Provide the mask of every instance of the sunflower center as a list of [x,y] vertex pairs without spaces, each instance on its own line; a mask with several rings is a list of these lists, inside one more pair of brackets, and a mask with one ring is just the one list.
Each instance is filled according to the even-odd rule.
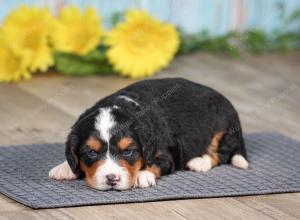
[[79,26],[73,27],[71,31],[69,32],[69,36],[67,37],[68,41],[67,44],[68,44],[77,52],[81,52],[81,50],[85,47],[88,42],[90,38],[90,30],[85,25],[81,25]]
[[149,25],[144,25],[138,25],[132,29],[129,33],[127,41],[128,45],[129,48],[135,52],[138,52],[149,51],[149,49],[153,48],[153,40],[155,37],[152,29],[154,29]]

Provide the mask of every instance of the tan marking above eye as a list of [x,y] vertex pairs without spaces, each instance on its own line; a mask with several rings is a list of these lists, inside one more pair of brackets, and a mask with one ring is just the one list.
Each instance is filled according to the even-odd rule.
[[130,145],[131,144],[134,142],[132,138],[128,137],[125,137],[121,138],[118,142],[118,147],[120,150],[124,150],[128,148]]
[[98,151],[100,150],[102,146],[101,142],[97,139],[93,137],[91,137],[87,140],[86,144],[89,148],[93,150]]

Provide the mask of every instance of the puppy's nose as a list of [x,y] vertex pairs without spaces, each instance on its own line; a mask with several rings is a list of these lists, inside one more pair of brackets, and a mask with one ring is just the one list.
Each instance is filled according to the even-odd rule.
[[106,179],[107,179],[106,183],[109,185],[116,185],[117,181],[119,181],[119,178],[114,174],[108,174],[107,176],[106,174]]

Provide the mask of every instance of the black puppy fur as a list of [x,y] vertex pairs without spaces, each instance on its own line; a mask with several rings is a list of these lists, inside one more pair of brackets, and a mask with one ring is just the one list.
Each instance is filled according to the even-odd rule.
[[[85,144],[86,140],[91,136],[97,136],[97,131],[95,127],[95,119],[99,113],[99,109],[105,107],[110,107],[118,125],[112,130],[112,144],[124,136],[129,136],[133,138],[138,147],[132,155],[127,158],[123,155],[112,149],[114,156],[120,159],[125,158],[129,164],[133,164],[141,156],[144,161],[143,167],[155,165],[160,169],[160,175],[164,175],[169,174],[177,170],[185,169],[188,161],[194,158],[205,154],[212,139],[217,132],[225,132],[219,144],[217,151],[219,160],[217,165],[229,163],[233,155],[240,154],[246,158],[246,152],[239,119],[237,112],[229,101],[222,95],[216,91],[208,87],[180,78],[166,78],[164,79],[157,79],[140,81],[120,90],[113,94],[100,100],[92,107],[88,109],[82,114],[74,125],[66,143],[66,158],[73,172],[78,175],[83,174],[80,169],[79,160],[83,161],[88,166],[90,166],[96,161],[101,159],[106,149],[104,148],[95,155],[89,153]],[[135,102],[129,101],[123,98],[124,96],[129,97]]]

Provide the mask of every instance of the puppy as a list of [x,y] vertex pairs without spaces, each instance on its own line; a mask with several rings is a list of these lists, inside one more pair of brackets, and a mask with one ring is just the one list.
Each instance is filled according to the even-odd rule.
[[85,176],[87,184],[93,188],[101,190],[124,190],[134,187],[148,187],[156,184],[157,179],[164,175],[170,174],[177,170],[189,169],[198,172],[206,172],[219,165],[231,163],[233,166],[244,169],[248,168],[247,157],[238,114],[230,102],[221,94],[210,88],[181,78],[164,78],[137,82],[109,96],[102,99],[83,113],[72,127],[66,143],[66,161],[52,169],[49,173],[49,177],[58,180],[71,180]]

